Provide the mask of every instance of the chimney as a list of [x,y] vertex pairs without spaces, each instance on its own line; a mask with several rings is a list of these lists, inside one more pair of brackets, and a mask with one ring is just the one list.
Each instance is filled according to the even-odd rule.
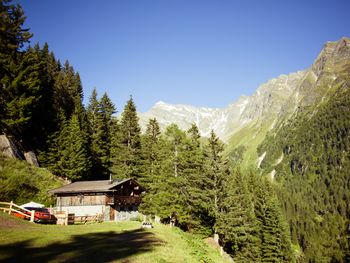
[[110,173],[109,184],[113,183],[112,182],[112,175]]

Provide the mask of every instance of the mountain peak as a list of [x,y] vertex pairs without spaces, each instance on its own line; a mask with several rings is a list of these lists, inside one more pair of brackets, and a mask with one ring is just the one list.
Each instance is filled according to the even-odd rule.
[[323,94],[321,90],[316,91],[318,80],[323,79],[327,76],[334,80],[342,66],[335,67],[334,65],[342,65],[350,59],[350,38],[344,37],[338,41],[326,43],[311,68],[288,74],[283,74],[260,85],[252,96],[248,96],[242,95],[234,102],[230,104],[225,108],[215,108],[197,107],[189,105],[179,104],[169,104],[159,100],[148,112],[140,115],[141,126],[144,130],[150,118],[157,118],[162,129],[175,122],[181,129],[186,130],[190,127],[192,123],[196,123],[202,136],[209,136],[211,129],[223,140],[226,141],[235,133],[248,125],[266,125],[270,122],[275,123],[279,117],[288,118],[297,110],[300,105],[308,105],[314,101]]
[[333,59],[338,60],[350,59],[350,38],[344,37],[340,39],[341,40],[331,42],[331,41],[325,43],[320,53],[317,57],[315,61],[312,66],[312,71],[317,75],[315,76],[319,76],[321,71],[323,71],[324,68],[327,62],[330,60],[332,61]]
[[159,106],[166,105],[168,104],[162,101],[159,101],[155,103],[155,106]]

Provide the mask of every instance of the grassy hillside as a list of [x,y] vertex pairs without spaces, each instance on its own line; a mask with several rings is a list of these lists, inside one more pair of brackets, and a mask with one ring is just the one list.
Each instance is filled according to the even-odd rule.
[[263,123],[259,121],[252,123],[243,128],[232,136],[229,141],[227,148],[225,152],[227,154],[234,164],[240,164],[242,169],[256,169],[259,157],[257,152],[257,148],[259,144],[263,141],[267,133],[273,125],[273,121],[272,119]]
[[13,201],[17,204],[22,204],[31,201],[35,201],[47,205],[53,204],[54,200],[47,192],[49,190],[63,185],[63,180],[59,179],[47,170],[42,168],[38,168],[31,165],[24,161],[21,161],[0,155],[0,201]]
[[226,262],[216,249],[208,245],[206,241],[175,228],[160,224],[156,224],[154,229],[140,230],[140,222],[105,223],[86,225],[59,226],[55,225],[37,225],[12,217],[0,212],[0,261],[13,262],[20,262],[24,261],[37,262],[133,262],[145,263],[150,262]]

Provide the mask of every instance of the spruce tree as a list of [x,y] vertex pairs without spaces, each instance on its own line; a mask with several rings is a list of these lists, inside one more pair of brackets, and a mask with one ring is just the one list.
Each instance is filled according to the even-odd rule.
[[283,217],[281,208],[277,199],[277,197],[271,184],[266,178],[251,173],[249,181],[250,189],[251,193],[253,194],[254,210],[256,217],[259,222],[261,245],[261,252],[262,262],[291,262],[292,260],[291,241],[288,227],[286,222]]
[[214,229],[214,233],[217,233],[217,227],[215,223],[218,217],[220,201],[221,203],[223,198],[224,184],[225,179],[229,174],[229,170],[228,161],[223,157],[224,145],[219,139],[213,131],[211,131],[211,134],[207,144],[204,150],[205,158],[204,171],[205,175],[206,189],[208,196],[207,208],[210,220],[209,221]]
[[176,124],[171,124],[171,125],[167,127],[164,135],[168,145],[168,149],[171,153],[169,157],[168,162],[170,165],[169,169],[171,169],[174,177],[178,177],[181,172],[181,154],[184,147],[184,143],[186,136],[186,134],[181,130],[179,128]]
[[208,186],[207,177],[205,176],[204,165],[205,161],[203,148],[201,146],[200,139],[201,137],[197,125],[193,123],[187,132],[188,136],[183,153],[182,173],[184,178],[184,189],[186,201],[185,207],[189,216],[186,222],[186,229],[204,234],[208,234],[212,233],[212,219],[209,214],[208,203],[210,200],[210,196],[208,191]]
[[125,178],[139,178],[141,171],[141,130],[138,122],[139,120],[138,115],[137,117],[136,107],[131,96],[130,98],[125,106],[121,117],[120,130],[120,135],[117,134],[120,140],[117,144],[115,144],[112,150],[112,166],[111,170],[115,176]]
[[89,122],[91,143],[90,148],[92,156],[93,163],[94,177],[101,179],[107,179],[110,174],[111,158],[110,154],[111,148],[111,136],[112,129],[114,129],[113,125],[115,125],[112,118],[113,113],[115,113],[115,109],[113,104],[106,93],[103,96],[99,102],[97,95],[96,89],[94,89],[90,98],[89,104],[87,110],[87,114]]
[[[11,93],[12,89],[10,84],[16,76],[16,69],[22,58],[21,50],[25,44],[29,42],[29,39],[33,36],[29,33],[29,29],[22,28],[25,21],[24,13],[22,7],[18,4],[11,4],[11,1],[5,0],[0,2],[0,52],[0,105],[5,105],[8,101],[8,97]],[[6,114],[6,108],[0,107],[0,119],[1,121]],[[0,122],[0,129],[2,130],[6,129],[6,123]]]
[[160,170],[160,155],[159,142],[161,133],[158,121],[154,118],[155,119],[150,119],[146,129],[145,133],[142,137],[142,150],[143,148],[142,157],[142,170],[143,176],[141,182],[143,182],[148,189],[148,185],[152,183],[156,176],[159,176]]
[[73,115],[67,126],[64,128],[61,134],[61,142],[62,140],[64,145],[60,162],[61,162],[61,173],[68,178],[74,181],[88,178],[91,167],[91,161],[89,157],[87,138],[88,135],[83,131],[77,115],[73,113]]
[[162,169],[162,163],[164,156],[162,153],[162,142],[160,129],[158,121],[154,118],[149,120],[145,133],[142,137],[142,178],[139,179],[141,184],[145,187],[146,191],[143,197],[143,201],[140,207],[141,211],[146,214],[159,215],[159,211],[161,210],[161,200],[158,200],[159,196],[162,190],[162,184],[164,184]]
[[62,121],[63,124],[59,133],[57,132],[51,136],[50,145],[45,161],[46,166],[55,174],[69,179],[75,181],[85,179],[85,180],[90,178],[91,168],[92,165],[89,153],[88,134],[82,128],[78,115],[74,113],[69,121]]
[[224,246],[225,250],[230,253],[234,260],[238,262],[261,262],[260,251],[259,223],[255,216],[252,196],[248,188],[247,181],[242,173],[236,170],[231,176],[226,179],[223,197],[219,204],[219,211],[216,223],[216,227]]

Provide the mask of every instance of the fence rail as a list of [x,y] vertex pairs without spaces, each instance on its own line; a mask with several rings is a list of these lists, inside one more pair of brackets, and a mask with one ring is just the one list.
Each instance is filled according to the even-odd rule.
[[30,222],[34,222],[34,215],[35,211],[32,211],[21,207],[11,201],[12,202],[0,202],[0,211],[2,211],[9,214],[9,215],[18,214],[22,216],[23,216],[24,219],[28,218]]

